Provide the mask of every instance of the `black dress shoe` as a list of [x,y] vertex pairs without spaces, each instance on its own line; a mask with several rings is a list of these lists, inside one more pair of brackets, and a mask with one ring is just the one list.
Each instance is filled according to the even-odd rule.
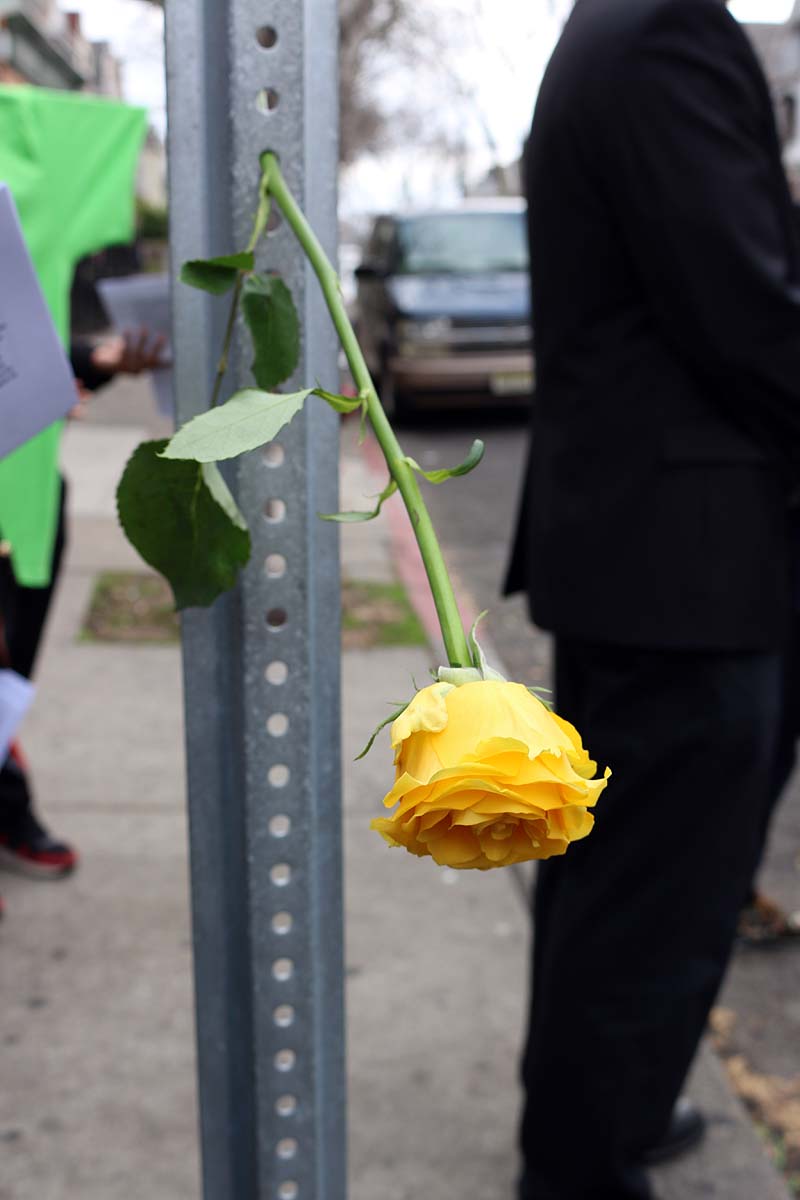
[[687,1096],[680,1096],[674,1106],[669,1124],[663,1136],[657,1143],[641,1152],[639,1160],[643,1166],[655,1166],[672,1160],[679,1157],[693,1148],[702,1140],[706,1129],[706,1120],[700,1111]]

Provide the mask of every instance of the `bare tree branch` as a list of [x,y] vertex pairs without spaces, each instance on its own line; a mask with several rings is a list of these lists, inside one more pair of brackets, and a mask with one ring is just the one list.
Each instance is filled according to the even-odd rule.
[[[422,0],[339,0],[339,60],[340,156],[342,164],[348,165],[364,153],[374,153],[393,145],[414,141],[434,144],[443,149],[449,142],[446,132],[436,126],[435,114],[421,112],[410,96],[399,110],[388,105],[382,94],[382,82],[391,71],[401,66],[410,73],[423,69],[459,98],[460,86],[454,90],[447,71],[442,73],[443,26],[445,19]],[[152,5],[163,7],[163,0],[145,0]]]

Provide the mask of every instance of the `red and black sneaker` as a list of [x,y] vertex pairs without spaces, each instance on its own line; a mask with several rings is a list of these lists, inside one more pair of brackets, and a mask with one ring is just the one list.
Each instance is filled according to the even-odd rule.
[[56,840],[41,826],[29,810],[25,815],[21,827],[12,834],[0,832],[0,868],[30,877],[44,879],[57,879],[70,875],[77,865],[78,859],[76,851],[65,843]]

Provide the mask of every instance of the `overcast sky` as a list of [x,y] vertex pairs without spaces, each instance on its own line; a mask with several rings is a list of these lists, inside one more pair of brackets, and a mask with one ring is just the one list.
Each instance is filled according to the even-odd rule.
[[[460,11],[461,46],[452,52],[450,68],[468,83],[472,100],[453,114],[471,149],[469,168],[473,174],[479,173],[497,157],[508,162],[516,157],[528,126],[540,76],[558,33],[560,18],[571,6],[571,0],[429,0],[433,7],[445,5],[448,12]],[[125,97],[150,109],[152,122],[163,131],[165,116],[163,69],[160,53],[163,24],[161,11],[142,0],[60,0],[62,8],[81,11],[85,33],[94,40],[109,40],[124,65]],[[408,200],[423,202],[449,200],[448,190],[456,191],[455,176],[444,171],[439,157],[416,155],[411,163],[407,151],[376,162],[368,158],[347,174],[342,197],[345,210],[372,209]],[[791,13],[795,0],[734,0],[730,9],[741,21],[784,21]]]

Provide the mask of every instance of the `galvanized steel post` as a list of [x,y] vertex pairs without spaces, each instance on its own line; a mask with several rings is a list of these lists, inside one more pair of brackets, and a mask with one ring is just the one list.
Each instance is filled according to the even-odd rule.
[[[345,1134],[339,744],[339,590],[337,530],[315,514],[337,508],[338,421],[319,403],[281,432],[279,442],[247,456],[226,472],[253,532],[253,558],[241,585],[208,611],[189,611],[183,622],[198,1056],[205,1200],[343,1200],[345,1193]],[[275,150],[290,185],[329,252],[336,248],[336,0],[166,0],[172,263],[241,249],[247,242],[256,200],[260,151]],[[225,324],[225,302],[177,285],[174,292],[174,338],[178,415],[183,421],[205,407]],[[336,388],[336,353],[332,331],[308,268],[285,225],[277,227],[259,251],[260,265],[278,268],[294,292],[304,330],[302,363],[296,379]],[[250,381],[245,343],[237,337],[227,392]]]

